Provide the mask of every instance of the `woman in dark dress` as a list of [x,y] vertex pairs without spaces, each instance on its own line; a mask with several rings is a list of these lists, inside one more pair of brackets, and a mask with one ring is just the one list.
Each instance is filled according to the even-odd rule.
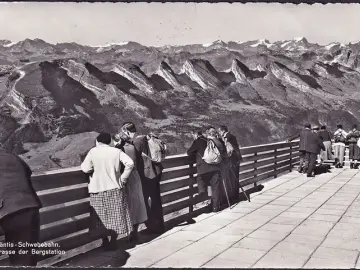
[[134,146],[131,139],[128,135],[126,131],[126,127],[123,127],[120,132],[116,136],[117,143],[115,147],[120,149],[128,155],[133,161],[135,166],[129,177],[126,187],[130,215],[133,225],[133,232],[131,236],[132,241],[138,239],[138,229],[139,225],[143,223],[148,219],[147,215],[147,211],[144,199],[142,186],[141,179],[139,173],[137,169],[139,156],[138,152]]

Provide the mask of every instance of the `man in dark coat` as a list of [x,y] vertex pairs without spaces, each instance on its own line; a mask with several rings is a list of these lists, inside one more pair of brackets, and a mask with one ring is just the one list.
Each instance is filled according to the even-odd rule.
[[[154,234],[160,234],[165,231],[162,205],[160,187],[160,183],[162,175],[163,168],[161,163],[157,163],[150,161],[152,167],[150,168],[145,169],[145,165],[143,161],[143,158],[139,158],[138,171],[142,181],[143,190],[146,207],[147,208],[148,220],[144,223],[147,227],[147,233]],[[133,129],[130,128],[133,134],[129,135],[133,137],[133,143],[138,153],[142,153],[149,157],[150,153],[147,136],[134,136],[136,131],[135,125],[133,125]],[[153,173],[150,175],[148,169]],[[128,122],[123,125],[127,124],[132,123]]]
[[325,151],[325,147],[318,133],[319,129],[320,128],[316,126],[314,127],[313,128],[313,132],[311,132],[307,139],[306,152],[306,159],[308,160],[307,177],[314,177],[314,171],[317,157],[320,153],[320,149],[321,150]]
[[239,177],[240,163],[242,159],[242,155],[241,154],[239,145],[235,136],[229,132],[227,127],[223,125],[219,127],[219,133],[226,146],[226,142],[230,143],[233,149],[234,149],[231,154],[229,158],[230,164],[230,169],[232,176],[230,179],[233,179],[234,182],[232,186],[234,186],[232,194],[229,194],[230,199],[231,203],[236,202],[239,198]]
[[321,158],[321,162],[332,159],[332,140],[331,142],[332,137],[331,133],[327,130],[325,125],[324,124],[321,128],[321,131],[318,133],[323,142],[326,149],[325,151],[321,151],[320,154]]
[[[203,156],[208,143],[208,139],[204,137],[201,130],[196,130],[191,132],[194,139],[194,141],[190,147],[187,151],[187,155],[192,156],[196,156],[197,172],[198,196],[203,196],[201,195],[207,194],[207,186],[210,185],[212,193],[212,202],[213,212],[217,212],[220,210],[221,198],[221,169],[220,164],[208,164],[203,160]],[[219,149],[220,153],[224,151],[224,149]],[[221,148],[218,144],[217,146]]]
[[300,131],[300,133],[293,136],[286,141],[290,142],[298,138],[300,138],[299,147],[300,157],[300,161],[298,169],[299,174],[300,173],[306,173],[307,167],[309,160],[306,159],[306,148],[308,144],[308,140],[309,136],[312,132],[311,131],[311,126],[310,124],[306,124],[304,127],[304,129]]
[[10,263],[13,266],[36,266],[37,262],[37,256],[33,255],[30,248],[21,248],[27,250],[27,254],[19,253],[18,242],[29,243],[35,243],[39,242],[40,225],[39,214],[39,210],[41,207],[41,203],[31,183],[31,176],[32,172],[28,165],[21,159],[15,155],[0,151],[0,226],[5,234],[5,241],[11,251],[15,251],[15,255],[9,255]]

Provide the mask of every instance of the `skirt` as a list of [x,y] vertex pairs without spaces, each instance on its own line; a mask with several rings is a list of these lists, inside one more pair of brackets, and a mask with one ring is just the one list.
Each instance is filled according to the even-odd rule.
[[111,190],[97,193],[90,193],[91,218],[92,222],[92,229],[98,230],[103,233],[107,232],[119,234],[123,234],[127,235],[131,233],[132,229],[132,223],[129,211],[128,203],[125,189],[115,189]]
[[140,176],[137,170],[135,168],[131,173],[128,180],[126,185],[126,189],[129,207],[130,215],[132,222],[134,225],[143,223],[148,219],[147,215],[147,211],[145,203],[142,185]]

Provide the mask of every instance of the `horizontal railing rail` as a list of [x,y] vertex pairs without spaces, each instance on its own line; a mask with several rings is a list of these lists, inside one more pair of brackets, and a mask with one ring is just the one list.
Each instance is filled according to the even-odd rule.
[[[41,242],[51,242],[58,243],[59,249],[66,251],[66,254],[47,254],[40,257],[40,265],[50,265],[85,251],[81,247],[98,239],[89,232],[90,211],[89,196],[87,186],[87,176],[77,167],[35,174],[32,178],[33,185],[44,207],[40,211],[41,234]],[[174,157],[167,157],[163,163],[164,169],[160,185],[164,217],[167,227],[172,226],[188,220],[197,215],[204,212],[205,208],[204,201],[208,199],[193,197],[197,192],[196,176],[197,175],[195,157],[180,155]],[[248,186],[277,176],[290,171],[299,162],[298,141],[284,142],[240,148],[244,159],[240,166],[239,182],[241,186]],[[2,256],[1,266],[7,264],[6,256]]]

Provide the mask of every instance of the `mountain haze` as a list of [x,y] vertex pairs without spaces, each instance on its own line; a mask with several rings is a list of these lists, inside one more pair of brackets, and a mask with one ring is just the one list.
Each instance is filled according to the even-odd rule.
[[222,124],[227,125],[238,138],[242,146],[279,141],[294,133],[306,122],[314,124],[325,124],[333,131],[338,123],[343,123],[347,129],[360,118],[360,66],[359,62],[360,42],[347,44],[334,43],[324,46],[311,43],[304,37],[291,40],[272,42],[265,40],[257,40],[245,42],[230,42],[216,41],[210,44],[199,44],[180,46],[146,47],[135,42],[125,42],[94,47],[71,43],[51,44],[39,39],[29,39],[16,43],[0,39],[0,142],[6,150],[20,155],[36,170],[42,170],[79,165],[83,157],[93,145],[97,132],[104,131],[115,133],[124,121],[134,121],[142,134],[155,130],[168,144],[171,154],[183,153],[191,142],[189,135],[190,129]]

